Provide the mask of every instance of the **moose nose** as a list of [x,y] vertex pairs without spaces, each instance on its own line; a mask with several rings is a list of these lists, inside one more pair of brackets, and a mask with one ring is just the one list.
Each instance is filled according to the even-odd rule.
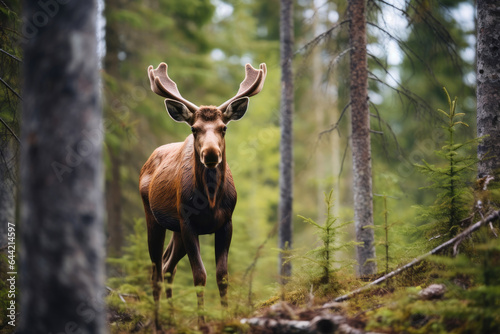
[[219,149],[213,148],[211,149],[206,149],[202,150],[201,155],[201,162],[208,168],[215,168],[222,160],[222,155]]

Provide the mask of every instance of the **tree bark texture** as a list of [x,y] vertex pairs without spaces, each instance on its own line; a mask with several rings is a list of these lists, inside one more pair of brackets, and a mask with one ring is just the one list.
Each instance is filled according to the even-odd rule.
[[478,158],[481,159],[485,156],[490,156],[491,158],[480,161],[478,165],[478,178],[488,175],[493,175],[498,182],[500,175],[500,65],[500,2],[497,0],[477,0],[477,133],[478,137],[487,135],[478,148]]
[[357,242],[363,243],[357,247],[358,275],[364,276],[376,273],[377,269],[375,258],[375,250],[373,222],[372,183],[369,109],[368,100],[368,80],[366,40],[366,29],[365,0],[349,0],[350,30],[350,90],[351,110],[353,173],[354,215]]
[[20,253],[21,333],[105,333],[105,313],[103,277],[104,242],[103,234],[102,151],[103,128],[100,104],[98,62],[96,50],[96,1],[65,1],[41,2],[37,0],[24,0],[23,15],[23,33],[25,38],[23,70],[24,86],[22,120],[21,180],[21,248]]
[[[281,0],[280,27],[281,63],[282,72],[281,79],[281,105],[280,110],[281,136],[280,153],[281,157],[280,166],[280,191],[279,214],[279,249],[291,249],[292,245],[293,179],[293,126],[292,121],[294,104],[293,77],[292,70],[293,48],[294,43],[293,32],[293,4],[292,0]],[[285,278],[291,276],[291,263],[286,261],[286,253],[281,252],[279,260],[279,270],[281,277]]]
[[17,186],[16,183],[16,150],[11,137],[5,134],[1,134],[0,137],[1,152],[0,171],[0,252],[7,252],[8,223],[16,224],[15,215]]

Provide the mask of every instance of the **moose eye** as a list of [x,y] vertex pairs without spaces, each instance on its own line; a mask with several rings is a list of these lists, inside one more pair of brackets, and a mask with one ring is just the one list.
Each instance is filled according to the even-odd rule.
[[191,130],[194,135],[197,131],[194,127],[191,127]]
[[224,132],[226,132],[227,128],[227,126],[224,126],[222,130]]

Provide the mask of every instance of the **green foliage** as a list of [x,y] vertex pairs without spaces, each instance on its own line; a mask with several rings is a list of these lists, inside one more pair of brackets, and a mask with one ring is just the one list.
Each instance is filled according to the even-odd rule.
[[303,221],[309,224],[313,227],[318,239],[318,246],[305,252],[305,254],[300,254],[302,249],[292,250],[285,250],[287,261],[293,261],[295,270],[294,273],[285,286],[282,286],[281,294],[284,299],[296,304],[302,303],[314,296],[323,299],[335,294],[341,288],[341,284],[335,274],[347,267],[352,268],[352,262],[341,260],[340,251],[349,249],[357,243],[353,241],[342,242],[340,236],[344,234],[344,227],[352,222],[340,223],[337,218],[333,213],[334,202],[332,189],[328,194],[324,194],[326,209],[325,223],[321,224],[309,218],[298,215]]
[[478,144],[480,139],[476,138],[463,142],[457,142],[455,138],[459,126],[469,126],[459,119],[465,114],[456,112],[457,98],[452,101],[446,89],[444,90],[448,98],[449,112],[439,109],[437,110],[445,116],[446,124],[443,128],[447,138],[443,147],[434,153],[446,163],[438,167],[423,160],[423,164],[414,164],[427,177],[431,184],[421,189],[430,189],[436,192],[436,200],[429,208],[421,207],[421,219],[427,221],[422,227],[425,237],[435,239],[446,237],[448,239],[456,235],[464,228],[462,221],[469,214],[472,200],[472,192],[468,184],[471,179],[474,168],[478,161],[475,155],[468,154],[466,149]]
[[[132,332],[138,323],[147,323],[152,316],[153,305],[145,224],[136,217],[143,217],[142,206],[137,190],[137,179],[140,168],[154,148],[163,144],[184,140],[190,127],[173,122],[166,113],[161,99],[150,91],[145,69],[162,61],[169,63],[169,75],[176,82],[183,96],[197,104],[219,104],[234,94],[243,76],[242,64],[267,62],[268,74],[263,92],[252,98],[249,111],[242,121],[230,123],[226,142],[228,159],[238,192],[238,204],[233,217],[234,233],[229,259],[230,282],[229,299],[229,317],[251,314],[254,304],[269,297],[276,288],[276,254],[269,245],[277,242],[273,233],[277,221],[279,153],[279,98],[281,85],[279,67],[279,8],[277,1],[193,0],[186,2],[167,0],[152,2],[128,0],[122,3],[109,1],[106,20],[120,33],[114,38],[109,34],[108,53],[116,68],[105,68],[106,155],[112,149],[120,158],[124,235],[130,235],[122,257],[109,259],[110,306],[133,320],[116,320],[113,331]],[[323,226],[318,218],[303,225],[295,218],[294,246],[305,255],[294,257],[294,276],[287,289],[287,297],[296,302],[307,300],[312,284],[316,296],[323,294],[325,299],[352,290],[345,285],[359,286],[363,283],[353,278],[351,266],[339,269],[345,259],[353,257],[353,247],[335,249],[347,239],[353,240],[349,225],[338,231],[325,226],[352,219],[348,145],[348,119],[339,113],[346,104],[346,83],[345,59],[347,25],[334,29],[320,42],[304,47],[319,31],[313,27],[313,18],[320,18],[318,29],[328,28],[342,20],[345,4],[329,2],[318,9],[305,2],[296,4],[296,38],[298,50],[294,59],[296,69],[295,154],[295,210],[308,217],[321,216],[322,192],[337,183],[335,215],[329,213]],[[377,253],[384,256],[387,270],[419,254],[425,239],[409,242],[407,233],[415,211],[411,204],[425,202],[425,193],[415,191],[422,176],[415,177],[413,162],[420,162],[422,155],[432,168],[434,160],[425,154],[412,154],[427,137],[431,119],[416,121],[394,106],[394,95],[380,82],[372,79],[369,90],[384,97],[377,108],[375,99],[371,99],[374,129],[386,135],[373,134],[374,189],[379,193],[396,196],[398,201],[375,201],[376,234],[379,240]],[[433,31],[422,27],[424,19],[429,21],[427,10],[432,11],[432,21],[451,27],[455,22],[443,19],[447,11],[433,3],[424,8],[420,1],[406,10],[422,12],[423,19],[410,14],[412,33],[401,38],[401,45],[410,42],[399,65],[370,57],[370,71],[380,79],[397,67],[401,76],[400,88],[406,91],[405,83],[412,82],[411,90],[432,106],[443,99],[431,86],[440,81],[450,81],[466,103],[459,107],[469,110],[474,103],[470,87],[463,89],[462,75],[471,69],[464,67],[463,73],[440,50],[454,45],[438,46]],[[174,324],[178,332],[188,332],[196,327],[196,301],[189,262],[184,258],[179,264],[174,285],[174,298],[168,301],[162,296],[161,311],[162,322]],[[208,275],[206,295],[208,319],[222,320],[214,274],[213,236],[204,236],[199,239]],[[318,61],[322,88],[319,92],[312,80],[314,63],[311,46],[320,48]],[[416,285],[427,272],[410,273],[393,286]],[[318,139],[316,135],[338,121],[338,137],[333,135]],[[369,30],[371,47],[385,43],[381,36]],[[369,296],[358,312],[373,307],[378,297]],[[387,133],[397,138],[397,148],[387,146]],[[451,32],[455,41],[461,41],[465,35],[458,28]],[[408,157],[410,168],[401,173],[402,156]],[[425,146],[424,153],[433,152],[436,137],[432,135],[432,145]],[[434,68],[434,77],[432,81],[425,75]],[[318,103],[319,95],[329,96],[328,100]],[[424,227],[428,238],[437,235]],[[401,156],[391,158],[389,152],[399,152]],[[112,161],[106,156],[107,172]],[[462,153],[466,146],[454,149]]]
[[378,244],[384,246],[384,251],[385,273],[387,274],[389,271],[390,262],[394,257],[390,255],[389,250],[393,243],[389,241],[389,235],[392,230],[392,227],[398,222],[389,223],[389,211],[388,207],[387,200],[389,196],[384,194],[382,195],[374,195],[383,198],[383,210],[382,214],[383,218],[383,225],[376,225],[375,228],[379,228],[383,230],[383,240],[378,242]]
[[[153,318],[154,306],[150,276],[151,272],[151,262],[148,255],[146,225],[144,219],[136,219],[134,227],[134,233],[128,237],[128,245],[124,249],[124,254],[119,258],[108,258],[109,270],[115,274],[107,280],[112,290],[107,300],[110,310],[118,319],[112,328],[112,332],[131,331],[134,327],[143,325]],[[160,322],[164,324],[174,326],[179,330],[192,328],[197,319],[196,298],[196,289],[192,283],[192,279],[186,278],[191,276],[191,270],[185,266],[185,260],[179,264],[180,271],[174,282],[174,297],[168,301],[165,297],[166,282],[162,290],[162,296],[160,306]],[[218,316],[216,311],[206,312],[212,319]],[[120,320],[120,316],[127,318]]]
[[320,245],[314,249],[307,252],[303,258],[316,264],[322,273],[320,277],[320,284],[330,284],[332,279],[331,275],[334,271],[332,266],[337,262],[334,257],[337,251],[347,248],[356,244],[355,242],[349,242],[338,245],[338,238],[341,233],[340,229],[353,222],[341,223],[337,222],[338,218],[333,215],[332,210],[334,205],[334,201],[332,197],[333,191],[332,189],[327,195],[325,192],[326,215],[326,219],[324,225],[319,224],[312,219],[304,217],[299,215],[304,221],[312,225],[316,228],[316,233],[319,237]]
[[444,297],[425,301],[419,294],[421,287],[401,289],[391,296],[391,302],[383,301],[385,305],[369,315],[368,329],[376,331],[384,331],[389,329],[393,332],[418,333],[496,333],[500,325],[500,315],[498,311],[500,304],[500,245],[497,238],[478,245],[474,256],[461,255],[456,258],[442,257],[434,257],[433,261],[437,266],[432,275],[447,288]]

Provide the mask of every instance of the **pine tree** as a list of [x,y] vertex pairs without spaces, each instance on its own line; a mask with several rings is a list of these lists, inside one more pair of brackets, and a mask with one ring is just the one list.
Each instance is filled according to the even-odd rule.
[[321,272],[319,282],[322,284],[330,284],[334,270],[332,264],[340,262],[335,259],[335,253],[342,249],[357,243],[351,242],[341,244],[338,243],[339,235],[342,228],[346,225],[353,222],[339,223],[338,221],[338,217],[334,216],[333,211],[334,202],[332,189],[329,193],[324,195],[324,200],[327,210],[325,223],[322,225],[314,221],[313,219],[300,216],[304,221],[314,226],[317,230],[316,232],[320,239],[321,243],[317,248],[311,250],[306,254],[305,258],[319,266]]
[[469,126],[459,119],[466,114],[456,112],[457,98],[452,101],[446,89],[443,89],[448,99],[449,111],[437,110],[445,116],[446,124],[443,128],[447,138],[443,147],[434,153],[440,158],[446,162],[442,167],[431,164],[424,160],[422,164],[414,165],[427,176],[431,184],[421,189],[432,189],[438,192],[434,204],[427,208],[421,208],[423,219],[429,222],[424,225],[424,232],[429,239],[436,239],[444,237],[448,239],[454,236],[464,228],[463,221],[470,211],[472,194],[467,182],[470,181],[471,174],[478,161],[474,156],[466,154],[466,149],[477,144],[481,140],[476,138],[462,143],[456,142],[456,132],[460,127]]

